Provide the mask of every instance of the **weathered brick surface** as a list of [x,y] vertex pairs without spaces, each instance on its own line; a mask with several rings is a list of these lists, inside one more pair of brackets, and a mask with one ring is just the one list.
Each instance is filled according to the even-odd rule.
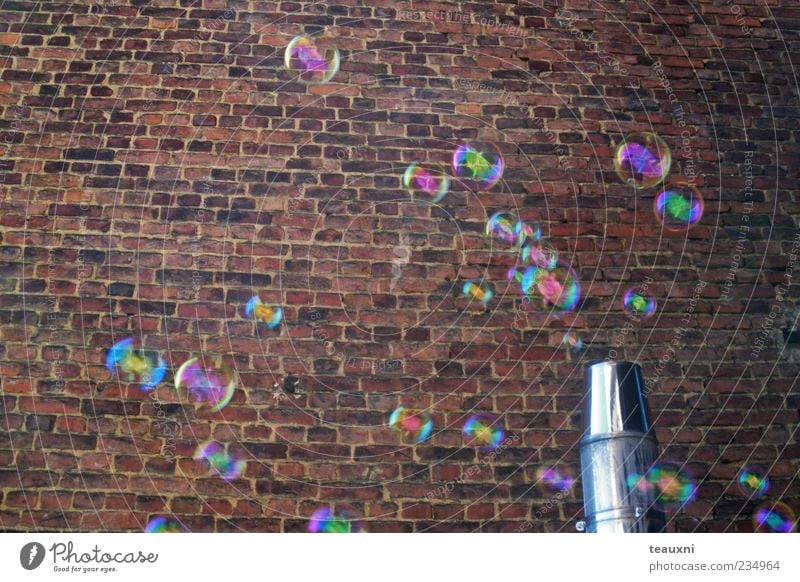
[[[1,530],[140,530],[153,514],[175,514],[194,531],[303,531],[312,512],[323,504],[364,518],[370,531],[570,531],[581,510],[579,485],[564,497],[547,497],[535,486],[537,467],[556,464],[576,473],[583,363],[613,357],[640,362],[651,385],[650,402],[665,458],[686,461],[700,484],[697,503],[670,521],[672,530],[750,531],[753,506],[735,489],[736,472],[747,464],[768,468],[772,484],[768,499],[781,499],[800,512],[796,306],[797,225],[800,167],[798,86],[792,61],[800,49],[800,8],[777,0],[705,0],[412,3],[291,3],[207,0],[111,1],[94,3],[0,2],[0,526]],[[514,254],[489,245],[481,234],[488,212],[516,207],[523,218],[537,221],[584,281],[580,309],[560,318],[525,310],[503,281]],[[674,175],[695,173],[706,200],[705,217],[688,235],[659,232],[651,210],[655,191],[633,192],[615,176],[611,156],[622,135],[652,128],[671,145]],[[127,335],[163,352],[172,370],[196,354],[236,368],[240,386],[228,408],[213,414],[180,401],[168,378],[153,394],[111,378],[103,363],[109,345]],[[410,161],[446,163],[458,143],[468,139],[494,140],[506,155],[505,185],[475,196],[456,184],[439,206],[409,200],[400,179]],[[282,68],[282,51],[293,35],[319,34],[342,51],[342,71],[329,84],[305,86]],[[472,410],[493,411],[516,440],[490,463],[462,443],[459,427]],[[398,404],[431,408],[436,428],[432,439],[412,448],[400,445],[385,423]],[[196,443],[212,437],[249,459],[245,475],[228,484],[191,459]],[[660,303],[656,318],[631,326],[618,305],[625,287],[649,279]],[[257,335],[242,309],[255,292],[285,306],[285,325]],[[483,275],[497,282],[497,296],[486,311],[470,306],[459,295],[460,281]],[[559,348],[563,331],[573,325],[589,346],[579,360]],[[289,373],[302,377],[303,394],[276,400],[271,386]]]

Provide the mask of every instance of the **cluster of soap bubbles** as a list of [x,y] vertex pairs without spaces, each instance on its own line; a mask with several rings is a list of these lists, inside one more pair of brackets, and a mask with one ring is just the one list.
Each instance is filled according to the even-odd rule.
[[314,512],[309,522],[308,531],[311,533],[365,533],[364,525],[359,521],[337,516],[328,508],[320,508]]
[[[791,507],[781,502],[766,502],[759,505],[753,513],[753,520],[754,530],[759,533],[789,533],[793,531],[796,523],[796,516]],[[769,488],[769,479],[767,474],[762,468],[755,466],[750,466],[742,469],[738,474],[737,483],[740,491],[749,499],[759,498],[766,494]]]
[[203,460],[207,462],[212,472],[226,480],[232,480],[241,476],[244,472],[247,464],[245,460],[239,459],[219,443],[213,440],[210,440],[198,445],[193,456],[193,460]]
[[147,350],[140,348],[135,348],[133,338],[124,338],[113,345],[106,358],[106,367],[110,372],[125,376],[128,382],[136,381],[143,390],[152,390],[163,380],[166,374],[166,362],[157,350]]
[[[489,190],[503,177],[504,163],[502,155],[496,146],[490,143],[467,143],[459,145],[453,156],[452,165],[453,175],[463,184],[474,191]],[[436,203],[442,200],[449,191],[450,179],[446,172],[439,167],[427,166],[414,162],[407,167],[403,177],[403,185],[414,199],[420,199]]]
[[[672,162],[671,152],[665,142],[653,133],[645,132],[630,135],[617,147],[614,159],[615,170],[621,179],[637,189],[651,188],[661,184],[666,178],[670,170]],[[694,186],[686,182],[680,181],[668,185],[661,190],[655,199],[654,210],[657,219],[664,229],[672,231],[687,231],[701,219],[704,207],[702,195]]]
[[[389,421],[389,425],[392,431],[399,435],[403,442],[412,443],[419,443],[425,440],[431,435],[433,428],[433,421],[428,411],[400,406],[392,412]],[[495,449],[503,440],[505,433],[498,418],[490,413],[477,413],[467,418],[462,430],[465,446],[474,446],[481,450]]]
[[643,475],[635,472],[628,475],[627,482],[629,487],[652,496],[655,506],[665,512],[677,512],[693,501],[695,496],[697,487],[694,480],[686,467],[677,463],[667,461],[656,463]]

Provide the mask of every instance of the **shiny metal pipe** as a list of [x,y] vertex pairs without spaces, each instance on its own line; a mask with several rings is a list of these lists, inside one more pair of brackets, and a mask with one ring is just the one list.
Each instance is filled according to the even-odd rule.
[[644,383],[640,366],[629,362],[594,362],[587,367],[585,377],[586,392],[583,404],[583,433],[580,443],[580,455],[586,522],[582,525],[589,533],[664,532],[665,520],[664,514],[654,509],[652,492],[629,487],[628,476],[634,473],[645,475],[658,456],[657,443],[651,424],[643,387]]

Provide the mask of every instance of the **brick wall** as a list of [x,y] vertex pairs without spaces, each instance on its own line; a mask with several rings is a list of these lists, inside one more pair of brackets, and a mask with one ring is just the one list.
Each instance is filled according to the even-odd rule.
[[[687,462],[699,484],[698,501],[669,521],[672,531],[750,531],[753,507],[734,485],[740,467],[756,464],[768,470],[772,483],[767,499],[782,500],[800,511],[797,361],[796,259],[799,151],[797,59],[800,10],[777,0],[561,1],[445,3],[279,2],[235,0],[121,0],[95,4],[4,0],[0,4],[0,226],[0,378],[0,530],[141,530],[153,515],[177,515],[192,531],[305,531],[310,514],[322,506],[362,518],[370,531],[570,531],[581,514],[580,485],[554,497],[536,487],[537,468],[554,465],[576,474],[583,365],[594,359],[628,359],[642,364],[664,458]],[[502,282],[515,254],[489,245],[481,233],[488,213],[509,208],[542,225],[549,239],[581,275],[584,295],[576,312],[559,318],[525,310]],[[707,203],[703,220],[687,234],[661,233],[652,214],[653,191],[634,192],[613,173],[613,150],[623,135],[640,130],[656,131],[673,148],[673,172],[696,177]],[[214,414],[178,398],[170,375],[154,393],[111,377],[104,364],[108,347],[128,335],[163,353],[172,371],[193,355],[235,368],[240,385],[228,407]],[[456,185],[439,205],[410,201],[400,182],[410,161],[447,162],[458,143],[475,139],[494,141],[506,156],[504,184],[477,196]],[[300,33],[321,36],[341,50],[342,69],[329,84],[306,86],[282,69],[283,48]],[[475,410],[499,415],[510,440],[490,458],[462,444],[461,424]],[[244,476],[228,483],[191,458],[198,441],[227,442],[249,460]],[[429,408],[436,423],[433,438],[410,448],[386,427],[390,411],[401,404]],[[632,326],[619,307],[624,288],[647,279],[659,301],[657,316]],[[242,307],[256,292],[285,306],[284,326],[256,334]],[[484,311],[459,298],[460,281],[482,275],[498,283],[498,295]],[[576,356],[559,347],[564,330],[576,329],[588,347]],[[292,373],[301,379],[301,396],[284,396],[272,386]]]

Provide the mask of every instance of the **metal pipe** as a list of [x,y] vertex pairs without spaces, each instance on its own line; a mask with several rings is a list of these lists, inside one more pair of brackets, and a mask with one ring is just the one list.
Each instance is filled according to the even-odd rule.
[[641,368],[631,362],[594,362],[587,367],[585,375],[585,395],[583,405],[583,433],[580,443],[580,456],[586,521],[578,527],[590,533],[625,532],[662,532],[665,528],[665,515],[654,509],[653,493],[629,486],[628,477],[633,474],[645,475],[658,457],[657,443],[651,423],[643,389],[644,385]]

